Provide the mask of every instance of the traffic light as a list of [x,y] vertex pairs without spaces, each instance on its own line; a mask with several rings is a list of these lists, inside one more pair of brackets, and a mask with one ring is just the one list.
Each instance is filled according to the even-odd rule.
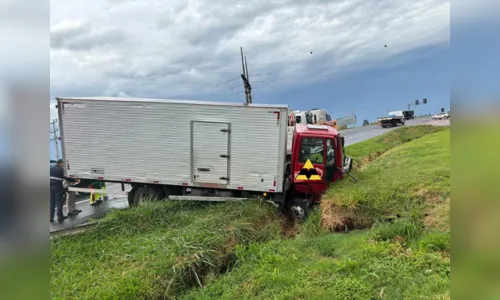
[[423,98],[423,104],[427,104],[427,98]]
[[419,105],[419,100],[415,100],[415,105]]

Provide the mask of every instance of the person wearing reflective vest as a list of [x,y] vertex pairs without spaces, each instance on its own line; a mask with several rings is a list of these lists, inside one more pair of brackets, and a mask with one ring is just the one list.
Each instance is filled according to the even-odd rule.
[[[94,192],[92,191],[90,195],[90,205],[94,206],[98,204],[102,203],[101,194],[100,192]],[[105,185],[104,182],[98,181],[96,181],[90,184],[90,186],[91,190],[96,189],[96,190],[105,189]]]
[[64,176],[64,168],[63,170],[64,162],[62,159],[58,159],[57,164],[50,168],[50,221],[53,222],[54,220],[54,215],[56,210],[58,221],[61,221],[68,218],[68,216],[63,215],[63,208],[65,192],[65,188],[63,186],[63,181],[66,180],[69,182],[74,182],[74,178],[69,178]]

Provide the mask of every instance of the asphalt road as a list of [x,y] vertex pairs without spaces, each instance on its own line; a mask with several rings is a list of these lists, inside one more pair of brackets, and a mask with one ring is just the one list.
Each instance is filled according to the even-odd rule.
[[[128,206],[127,196],[120,193],[121,191],[121,185],[108,183],[106,186],[108,193],[108,200],[105,200],[100,204],[96,206],[91,206],[89,201],[91,196],[77,196],[76,201],[77,209],[82,210],[77,216],[71,216],[67,219],[59,223],[56,216],[54,223],[50,223],[50,232],[62,230],[86,223],[91,219],[95,219],[103,217],[108,210],[115,208],[120,209],[129,207]],[[63,206],[63,212],[66,216],[67,213],[67,207]],[[131,189],[126,186],[125,188]]]
[[[67,219],[59,223],[59,222],[50,223],[50,232],[61,230],[73,227],[87,222],[91,219],[95,219],[103,217],[108,210],[115,208],[120,209],[128,207],[127,196],[120,194],[121,188],[121,184],[109,184],[108,182],[107,187],[109,199],[94,207],[89,205],[89,196],[77,196],[77,208],[83,211],[76,216]],[[374,137],[399,127],[383,128],[378,125],[369,125],[371,126],[360,127],[352,129],[344,130],[340,132],[345,138],[345,145],[351,145]],[[429,124],[442,126],[449,125],[451,121],[447,120],[434,121],[429,117],[424,117],[406,121],[404,126],[409,126],[421,124]],[[63,212],[67,214],[67,209],[65,205]],[[131,188],[126,186],[126,189]]]
[[[371,138],[385,133],[391,130],[394,130],[402,125],[395,127],[383,128],[379,125],[369,125],[371,126],[359,127],[340,131],[340,134],[345,137],[345,144],[346,146],[360,142],[364,141]],[[407,120],[403,126],[408,126],[424,124],[428,124],[440,126],[445,126],[450,124],[450,120],[438,120],[434,121],[431,117],[421,117],[411,120]]]

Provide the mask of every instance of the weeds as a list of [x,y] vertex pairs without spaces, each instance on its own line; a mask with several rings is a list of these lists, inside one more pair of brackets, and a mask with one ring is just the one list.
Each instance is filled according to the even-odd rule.
[[414,241],[420,236],[424,228],[422,223],[414,221],[403,219],[398,219],[392,223],[383,223],[376,227],[374,231],[373,239],[380,241],[391,241],[396,240],[403,243]]
[[449,262],[432,253],[418,250],[411,251],[391,242],[370,242],[367,233],[356,231],[346,234],[329,234],[313,237],[303,236],[293,240],[275,241],[267,243],[253,243],[237,250],[240,264],[229,273],[223,275],[209,283],[206,288],[190,290],[183,298],[188,299],[373,299],[377,298],[394,299],[431,299],[437,295],[444,295],[449,288]]
[[71,298],[76,295],[81,299],[97,299],[112,298],[129,299],[174,298],[188,288],[205,286],[205,277],[223,273],[234,263],[233,248],[238,244],[244,245],[252,241],[264,242],[279,237],[279,222],[272,209],[265,205],[253,201],[244,203],[227,203],[212,205],[185,202],[163,203],[147,202],[137,208],[115,211],[102,220],[97,228],[81,234],[53,239],[51,243],[51,298]]

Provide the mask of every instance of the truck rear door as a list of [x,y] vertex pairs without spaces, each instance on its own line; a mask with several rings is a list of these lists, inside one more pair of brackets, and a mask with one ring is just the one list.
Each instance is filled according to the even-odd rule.
[[192,145],[191,161],[193,180],[194,183],[200,183],[227,185],[229,182],[229,176],[228,172],[229,168],[230,152],[230,124],[217,122],[192,121],[191,139]]

